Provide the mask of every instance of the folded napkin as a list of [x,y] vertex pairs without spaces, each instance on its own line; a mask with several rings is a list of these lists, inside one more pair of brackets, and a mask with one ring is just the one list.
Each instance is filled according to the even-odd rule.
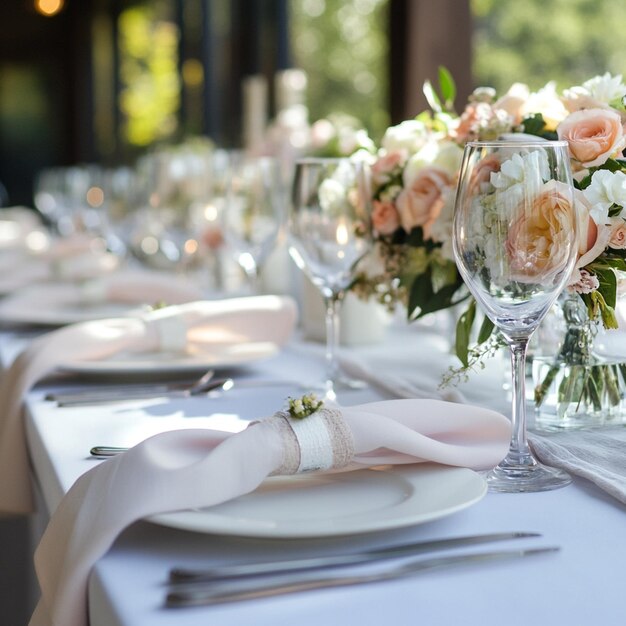
[[[46,283],[23,288],[0,300],[0,319],[13,322],[25,321],[27,323],[33,319],[32,311],[75,309],[79,320],[86,319],[91,315],[97,315],[96,311],[91,311],[89,307],[107,303],[133,306],[146,306],[162,303],[170,305],[202,300],[205,293],[192,281],[182,277],[163,272],[144,270],[120,270],[108,275],[80,282],[54,283]],[[99,317],[110,316],[104,308]],[[39,313],[35,313],[35,320],[42,317]]]
[[25,207],[19,207],[17,206],[0,209],[0,251],[24,248],[28,248],[28,236],[35,231],[39,235],[34,239],[40,242],[47,239],[43,229],[43,225],[39,217],[38,213]]
[[291,335],[296,323],[296,306],[291,298],[277,296],[260,296],[216,301],[196,302],[168,307],[137,317],[101,320],[71,325],[38,337],[21,353],[0,379],[0,477],[0,512],[25,513],[32,511],[32,498],[29,480],[28,458],[21,417],[22,401],[25,394],[36,382],[52,372],[60,365],[72,361],[101,359],[122,352],[151,352],[159,350],[200,352],[210,350],[212,344],[227,335],[230,341],[249,342],[271,342],[279,346],[284,345]]
[[605,429],[572,431],[553,433],[544,436],[534,433],[529,436],[531,446],[538,458],[548,465],[560,468],[589,480],[618,500],[626,504],[626,429],[622,427]]
[[0,268],[3,272],[0,276],[0,293],[9,293],[27,285],[48,280],[57,280],[78,281],[104,275],[119,268],[119,258],[104,249],[103,241],[82,235],[74,235],[70,237],[41,242],[41,246],[20,251],[9,251],[13,254],[5,254],[0,260]]
[[185,430],[160,434],[91,470],[78,479],[55,512],[36,552],[35,563],[43,596],[31,621],[31,626],[83,626],[87,623],[86,586],[91,567],[109,548],[119,533],[134,521],[158,513],[217,504],[255,490],[268,475],[293,474],[297,472],[431,461],[479,469],[493,467],[506,454],[510,433],[510,422],[502,415],[486,409],[431,400],[394,400],[343,408],[323,408],[303,419],[293,419],[284,411],[253,424],[235,435],[211,430]]

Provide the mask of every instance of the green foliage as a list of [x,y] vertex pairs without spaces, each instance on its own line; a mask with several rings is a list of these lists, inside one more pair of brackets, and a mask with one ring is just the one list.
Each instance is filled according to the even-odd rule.
[[454,112],[454,102],[456,95],[456,85],[450,72],[445,67],[440,66],[438,71],[439,87],[439,94],[435,89],[429,80],[425,81],[423,88],[423,92],[430,107],[435,113]]
[[311,122],[337,112],[349,113],[363,122],[372,137],[379,139],[389,124],[388,102],[388,23],[387,12],[388,0],[304,0],[290,3],[291,35],[296,65],[306,71],[308,77],[307,100]]
[[558,90],[580,84],[591,77],[608,71],[614,74],[624,73],[626,69],[623,54],[623,25],[626,21],[626,2],[613,0],[482,0],[471,0],[474,19],[474,55],[473,72],[476,86],[487,85],[494,87],[501,94],[514,82],[524,82],[535,91],[550,81],[556,81]]

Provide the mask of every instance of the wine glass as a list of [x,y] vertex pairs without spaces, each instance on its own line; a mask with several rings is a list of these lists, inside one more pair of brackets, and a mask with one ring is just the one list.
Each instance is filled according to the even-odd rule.
[[490,490],[502,492],[528,492],[554,489],[568,484],[572,479],[563,471],[540,464],[533,455],[527,442],[525,404],[525,358],[529,339],[566,284],[575,263],[577,252],[576,218],[567,142],[528,141],[469,142],[465,148],[456,198],[453,241],[456,262],[465,283],[485,313],[503,336],[511,351],[513,390],[512,415],[512,436],[508,456],[486,476]]
[[259,274],[265,262],[273,250],[284,222],[283,213],[284,196],[280,178],[279,164],[274,158],[253,156],[239,151],[230,151],[227,179],[226,202],[222,214],[223,235],[235,258],[245,273],[249,283],[250,290],[254,293],[259,292]]
[[324,298],[326,313],[326,375],[322,387],[327,399],[335,399],[337,388],[356,388],[365,386],[363,382],[350,380],[339,372],[336,355],[339,333],[339,308],[341,300],[354,279],[358,263],[372,248],[369,203],[371,195],[369,187],[369,170],[365,163],[345,158],[309,158],[296,161],[288,228],[289,252],[299,269],[305,273],[319,290]]

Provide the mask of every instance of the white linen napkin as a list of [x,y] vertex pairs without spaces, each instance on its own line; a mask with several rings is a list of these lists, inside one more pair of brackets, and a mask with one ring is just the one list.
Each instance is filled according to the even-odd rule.
[[123,454],[101,464],[80,477],[62,501],[52,518],[34,557],[43,597],[31,621],[31,626],[84,626],[87,620],[86,585],[91,567],[109,548],[120,532],[134,521],[158,513],[217,504],[254,490],[267,476],[319,469],[334,469],[430,461],[479,469],[494,466],[506,454],[510,433],[510,422],[502,415],[487,409],[432,400],[394,400],[343,408],[339,410],[325,408],[302,420],[294,420],[282,413],[255,423],[235,435],[209,430],[189,430],[169,432],[154,436]]
[[163,308],[140,317],[102,320],[71,325],[38,337],[20,354],[0,379],[0,459],[0,512],[15,513],[29,513],[33,507],[29,477],[28,456],[21,417],[23,396],[36,382],[52,372],[60,365],[69,361],[102,359],[120,352],[149,352],[163,349],[168,351],[186,349],[193,352],[210,351],[212,343],[226,337],[231,341],[246,342],[271,342],[281,347],[290,337],[296,322],[296,304],[288,297],[260,296],[226,300],[197,302]]
[[101,241],[82,235],[73,236],[54,240],[34,249],[7,252],[0,260],[1,273],[0,278],[0,293],[7,294],[33,283],[54,280],[78,281],[105,275],[119,268],[120,258],[105,250]]
[[[0,300],[0,319],[11,322],[30,321],[33,317],[32,311],[59,311],[76,309],[77,321],[92,315],[98,316],[98,311],[92,311],[89,307],[105,304],[116,304],[132,306],[146,306],[162,303],[170,305],[202,300],[205,296],[204,292],[194,283],[184,277],[156,271],[130,269],[117,271],[113,273],[81,282],[53,283],[45,283],[23,288]],[[36,312],[35,319],[46,318]]]
[[626,504],[626,427],[558,432],[545,435],[531,433],[529,437],[531,446],[538,458],[548,465],[560,468],[589,480],[618,500]]

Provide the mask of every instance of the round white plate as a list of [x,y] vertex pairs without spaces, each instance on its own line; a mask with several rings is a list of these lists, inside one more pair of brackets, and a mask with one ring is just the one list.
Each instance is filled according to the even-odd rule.
[[258,360],[270,357],[277,353],[279,349],[277,345],[271,342],[257,342],[253,343],[215,345],[210,353],[184,354],[170,352],[127,354],[119,354],[109,358],[96,361],[79,361],[62,364],[59,369],[68,372],[87,375],[113,375],[126,374],[194,372],[211,368],[223,368],[239,366]]
[[483,477],[468,469],[426,464],[380,468],[333,474],[270,478],[256,491],[220,505],[205,509],[184,511],[153,516],[150,521],[167,526],[190,531],[228,535],[271,538],[305,538],[335,536],[394,529],[428,522],[457,512],[479,501],[488,490]]

